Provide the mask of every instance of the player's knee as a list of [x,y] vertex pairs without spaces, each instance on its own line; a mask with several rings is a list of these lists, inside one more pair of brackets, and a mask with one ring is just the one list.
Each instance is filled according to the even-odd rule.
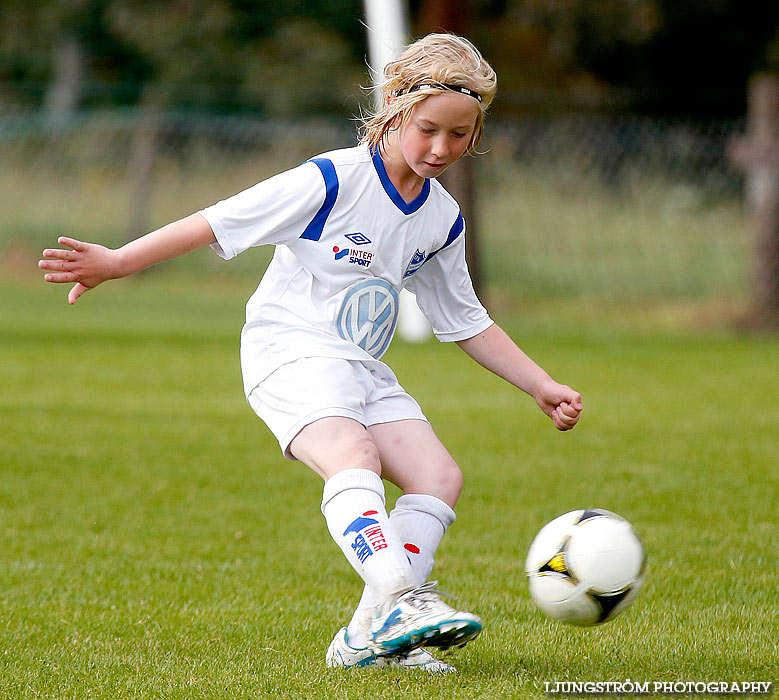
[[403,489],[405,493],[418,493],[432,495],[442,500],[453,508],[459,499],[463,486],[463,475],[457,464],[451,458],[439,461],[433,460],[425,465],[425,469],[420,469],[411,474],[407,474],[403,481],[398,483]]
[[452,460],[446,460],[437,464],[426,475],[425,491],[440,498],[453,508],[460,496],[463,486],[463,476],[461,471],[457,464]]
[[289,445],[291,454],[308,465],[325,478],[345,469],[367,469],[380,474],[381,470],[378,447],[371,436],[354,422],[341,419],[324,419],[306,426]]
[[373,438],[363,429],[355,429],[354,424],[350,422],[343,425],[333,424],[330,430],[318,436],[323,450],[334,468],[338,470],[353,468],[369,469],[380,474],[380,461],[378,448]]
[[444,471],[444,481],[448,492],[453,501],[456,502],[460,495],[463,487],[463,475],[458,465],[452,461],[446,468]]
[[369,435],[340,435],[334,434],[323,445],[329,467],[328,471],[348,469],[368,469],[381,474],[379,454],[378,448]]
[[353,468],[364,468],[371,469],[380,473],[380,464],[379,451],[377,446],[373,439],[367,434],[353,439],[348,444],[343,446],[343,452]]

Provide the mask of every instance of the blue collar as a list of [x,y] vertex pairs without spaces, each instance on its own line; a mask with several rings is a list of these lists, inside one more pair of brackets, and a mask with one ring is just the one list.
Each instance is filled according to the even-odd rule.
[[396,206],[405,214],[411,214],[420,209],[427,199],[429,195],[431,186],[429,179],[425,179],[421,192],[415,199],[408,203],[401,196],[391,181],[387,173],[379,151],[379,147],[371,147],[371,154],[374,165],[384,190]]

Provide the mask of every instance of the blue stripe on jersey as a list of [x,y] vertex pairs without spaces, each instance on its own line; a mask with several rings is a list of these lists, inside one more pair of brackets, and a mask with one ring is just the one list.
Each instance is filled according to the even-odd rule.
[[373,163],[377,172],[384,190],[396,206],[405,214],[411,214],[420,209],[427,199],[431,188],[429,179],[425,179],[422,190],[418,196],[408,204],[395,188],[388,175],[378,149],[374,147],[371,150]]
[[326,189],[326,193],[324,201],[319,210],[301,235],[300,238],[316,241],[321,237],[325,223],[331,212],[335,204],[339,189],[339,183],[336,171],[332,161],[322,158],[315,158],[308,161],[315,164],[320,170],[324,178]]
[[464,230],[464,220],[462,214],[458,212],[458,216],[455,222],[451,228],[446,241],[442,247],[433,252],[428,255],[427,261],[439,252],[453,243]]

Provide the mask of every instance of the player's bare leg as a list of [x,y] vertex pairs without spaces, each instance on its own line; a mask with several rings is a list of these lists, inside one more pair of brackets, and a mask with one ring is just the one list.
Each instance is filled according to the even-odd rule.
[[341,471],[349,469],[367,469],[381,476],[382,471],[378,447],[374,439],[362,424],[350,418],[336,416],[318,419],[304,427],[290,443],[289,450],[294,457],[304,463],[326,480]]
[[453,509],[456,504],[464,484],[461,471],[428,422],[421,420],[403,420],[372,425],[367,429],[378,451],[383,477],[400,488],[404,494],[424,494],[436,497]]
[[[413,571],[416,586],[424,584],[432,571],[435,553],[446,530],[456,519],[453,509],[462,489],[462,475],[454,460],[435,434],[429,423],[423,420],[403,420],[371,425],[367,431],[374,439],[379,452],[384,478],[399,486],[404,491],[390,515],[390,521],[400,537]],[[360,648],[368,642],[372,618],[379,594],[367,585],[349,626],[337,634],[331,646],[330,655],[354,653],[348,646]],[[424,664],[415,664],[413,657],[406,661],[407,666],[432,671],[454,671],[453,667],[437,660],[425,652]]]
[[[481,623],[475,615],[456,611],[441,601],[438,593],[429,585],[417,586],[414,571],[401,541],[385,510],[380,454],[375,438],[359,423],[348,418],[330,417],[309,424],[290,442],[289,451],[325,478],[322,507],[331,535],[370,590],[375,592],[369,640],[357,655],[349,645],[328,649],[328,663],[332,665],[357,665],[363,661],[390,655],[413,659],[415,649],[422,644],[444,646],[463,643],[481,631]],[[449,497],[459,495],[459,470],[445,487]],[[417,664],[430,670],[443,670],[434,664]],[[337,654],[350,653],[354,664]],[[449,505],[434,499],[450,512]],[[441,472],[451,471],[451,464]],[[401,478],[409,483],[407,474]]]
[[414,586],[411,569],[399,538],[390,524],[386,509],[378,450],[373,439],[359,422],[345,417],[326,417],[305,426],[290,443],[289,450],[293,456],[302,461],[324,478],[322,510],[333,538],[362,579],[372,587],[376,587],[382,599],[398,595]]

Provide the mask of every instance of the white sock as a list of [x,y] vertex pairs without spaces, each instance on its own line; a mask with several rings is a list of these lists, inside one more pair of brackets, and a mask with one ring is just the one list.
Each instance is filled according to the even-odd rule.
[[414,573],[415,585],[420,585],[426,581],[432,572],[435,554],[446,530],[456,519],[455,512],[445,502],[431,495],[419,494],[404,494],[398,498],[394,509],[390,514],[390,519],[402,541]]
[[331,535],[350,563],[366,584],[372,588],[377,596],[381,600],[414,586],[412,570],[400,540],[386,513],[384,501],[384,486],[380,477],[372,471],[364,469],[349,469],[337,473],[326,482],[323,491],[322,509]]
[[[405,494],[398,498],[395,507],[389,515],[389,519],[400,538],[408,559],[411,563],[415,587],[426,581],[433,568],[435,554],[443,536],[448,528],[456,519],[454,511],[444,502],[433,496],[422,494]],[[361,598],[348,627],[348,637],[351,644],[356,647],[364,647],[367,643],[367,637],[375,606],[381,601],[370,585],[366,585]]]

